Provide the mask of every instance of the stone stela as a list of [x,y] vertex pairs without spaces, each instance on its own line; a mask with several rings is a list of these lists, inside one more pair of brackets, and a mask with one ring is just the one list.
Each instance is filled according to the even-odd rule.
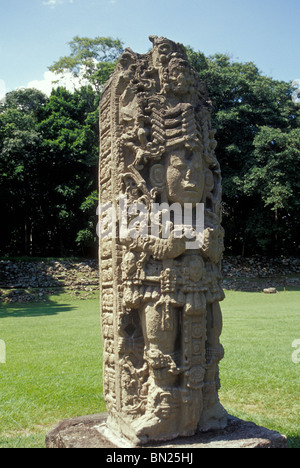
[[169,239],[156,236],[129,238],[100,236],[100,277],[104,372],[103,377],[104,393],[108,414],[105,430],[137,446],[156,441],[164,441],[193,435],[200,431],[225,429],[228,415],[219,402],[218,391],[220,387],[218,365],[225,352],[219,340],[222,327],[222,320],[219,302],[224,299],[221,283],[221,266],[224,232],[221,226],[221,178],[220,167],[214,152],[216,146],[215,131],[211,126],[211,104],[205,84],[189,64],[184,47],[165,38],[151,37],[152,51],[142,56],[129,49],[120,57],[115,71],[103,91],[100,103],[100,203],[113,203],[118,214],[118,200],[125,195],[129,205],[140,202],[149,207],[153,204],[204,204],[204,243],[200,249],[187,249],[185,237],[175,238],[171,227]]
[[[161,448],[191,449],[198,448],[287,448],[287,438],[281,434],[229,416],[219,401],[219,363],[225,354],[220,339],[222,324],[220,303],[224,298],[221,282],[221,268],[224,234],[221,224],[221,178],[220,167],[215,155],[215,131],[211,127],[211,104],[205,84],[189,64],[184,47],[165,38],[151,37],[152,51],[142,56],[129,49],[121,56],[114,72],[103,91],[100,102],[99,231],[100,290],[103,349],[103,386],[107,412],[62,421],[46,435],[46,448],[156,448],[152,453]],[[193,242],[193,232],[197,233],[200,224],[201,242]],[[121,461],[112,451],[105,462]],[[125,460],[138,461],[139,454],[132,454]],[[157,207],[154,218],[151,209]],[[177,236],[179,224],[182,234]],[[189,217],[184,212],[187,205]],[[144,216],[137,216],[139,210]],[[199,222],[200,207],[202,215]]]

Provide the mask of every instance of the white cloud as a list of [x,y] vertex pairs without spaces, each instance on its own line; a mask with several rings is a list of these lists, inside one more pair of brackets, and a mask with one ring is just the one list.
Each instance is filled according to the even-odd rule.
[[6,92],[6,85],[4,80],[0,79],[0,100],[4,98],[6,94],[7,90]]
[[43,4],[48,6],[53,9],[54,8],[59,5],[65,3],[66,1],[71,4],[74,3],[74,0],[45,0],[47,1],[43,1]]
[[50,96],[52,89],[59,87],[57,86],[62,86],[72,92],[76,89],[89,84],[89,82],[82,78],[74,78],[71,73],[66,73],[62,75],[58,75],[50,71],[46,71],[43,76],[43,80],[33,80],[28,83],[27,88],[33,88],[37,89],[41,91],[48,96]]
[[62,3],[62,0],[46,0],[48,1],[43,1],[43,4],[52,7],[50,8],[55,8],[56,5],[57,7],[57,5]]
[[27,86],[27,88],[33,88],[37,89],[41,91],[48,96],[50,95],[52,90],[55,86],[53,83],[54,80],[57,80],[57,76],[53,73],[49,71],[46,71],[43,76],[43,80],[34,80],[29,82]]

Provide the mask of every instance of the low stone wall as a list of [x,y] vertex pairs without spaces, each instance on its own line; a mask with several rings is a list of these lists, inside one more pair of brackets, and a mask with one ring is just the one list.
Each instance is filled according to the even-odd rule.
[[95,260],[86,260],[78,262],[74,261],[45,261],[27,262],[21,261],[15,262],[2,260],[0,263],[0,302],[13,303],[44,301],[49,294],[56,294],[67,290],[72,294],[85,298],[91,297],[92,293],[98,291],[99,287],[99,281],[98,262]]
[[[38,261],[34,262],[2,260],[0,264],[0,302],[9,303],[39,302],[46,301],[48,295],[58,293],[66,290],[73,295],[84,299],[93,297],[99,288],[98,260],[68,261]],[[225,257],[223,261],[223,285],[224,289],[248,291],[261,291],[266,288],[272,287],[279,288],[300,287],[300,258],[277,258],[255,257],[251,258],[237,257]]]
[[224,289],[247,291],[261,291],[267,288],[275,288],[279,289],[298,288],[300,287],[300,258],[293,257],[289,258],[281,257],[277,258],[261,257],[255,257],[247,258],[239,256],[235,257],[225,257],[223,263],[223,285]]

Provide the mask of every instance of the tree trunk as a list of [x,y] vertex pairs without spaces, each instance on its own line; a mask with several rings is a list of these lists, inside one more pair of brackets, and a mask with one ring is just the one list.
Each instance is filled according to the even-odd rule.
[[30,256],[32,256],[33,252],[33,227],[31,222],[29,221],[27,222],[25,222],[24,231],[25,231],[24,242],[24,251],[25,255]]

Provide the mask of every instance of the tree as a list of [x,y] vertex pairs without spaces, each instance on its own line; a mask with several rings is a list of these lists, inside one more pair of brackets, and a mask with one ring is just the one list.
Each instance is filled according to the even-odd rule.
[[37,118],[38,118],[41,110],[44,106],[48,98],[40,91],[35,89],[28,89],[22,88],[15,91],[7,93],[4,101],[2,110],[4,111],[10,109],[14,109],[23,112],[23,114],[30,114]]
[[39,171],[42,151],[42,137],[38,128],[38,116],[48,98],[38,91],[30,89],[15,91],[7,94],[5,103],[0,110],[0,184],[1,188],[0,195],[0,201],[5,222],[5,227],[1,232],[1,250],[4,254],[7,250],[16,253],[32,254],[33,230],[39,223],[41,215],[41,204],[42,182]]
[[20,90],[6,95],[5,102],[0,104],[0,199],[5,220],[5,225],[1,232],[1,241],[0,250],[2,254],[68,255],[87,252],[87,248],[96,247],[96,212],[99,134],[98,127],[98,106],[101,88],[114,69],[116,60],[123,50],[121,40],[101,37],[93,39],[76,37],[70,42],[71,52],[70,57],[63,57],[50,68],[57,73],[69,73],[91,83],[71,93],[61,87],[53,91],[49,99],[37,90],[32,89]]
[[1,253],[13,255],[61,255],[76,254],[78,250],[76,239],[78,232],[88,227],[96,233],[96,219],[93,227],[88,213],[80,208],[84,202],[97,187],[98,143],[98,119],[96,111],[99,97],[91,87],[85,87],[72,94],[62,87],[53,91],[49,99],[36,90],[24,90],[14,92],[7,96],[6,103],[0,111],[0,200],[5,221],[1,234]]
[[293,129],[288,132],[264,126],[256,136],[254,140],[254,153],[255,163],[244,177],[244,192],[250,196],[257,195],[263,204],[263,212],[269,214],[270,223],[266,226],[264,240],[269,250],[271,249],[276,253],[289,252],[295,254],[299,248],[297,243],[299,230],[299,218],[300,202],[299,198],[300,188],[299,176],[300,166],[300,128]]
[[75,77],[87,80],[98,92],[114,70],[117,59],[123,51],[123,43],[118,39],[113,39],[110,37],[97,37],[93,39],[85,37],[80,37],[76,36],[69,44],[71,49],[71,54],[61,58],[48,69],[57,74],[69,72]]
[[[213,125],[217,130],[218,145],[216,151],[222,169],[223,185],[224,226],[226,231],[226,243],[227,251],[250,254],[259,253],[272,254],[285,252],[295,253],[295,236],[292,244],[283,241],[283,228],[279,230],[279,217],[275,223],[276,212],[281,219],[296,218],[296,205],[290,201],[296,194],[296,182],[291,173],[299,163],[299,155],[291,145],[289,137],[294,143],[300,120],[300,108],[291,99],[293,89],[290,83],[277,81],[262,75],[253,62],[241,63],[232,61],[227,55],[219,54],[207,57],[202,53],[194,51],[188,47],[187,52],[191,63],[208,86],[213,105]],[[279,161],[278,154],[265,151],[265,142],[272,141],[271,132],[276,136],[276,140],[282,143]],[[292,228],[286,226],[291,235]],[[284,239],[289,238],[285,232]],[[293,161],[289,158],[293,153]],[[264,159],[264,166],[260,163]]]
[[[98,98],[91,87],[86,87],[72,93],[63,88],[59,88],[53,91],[48,102],[43,111],[43,118],[39,126],[41,132],[43,136],[43,146],[44,154],[48,155],[47,161],[49,178],[47,191],[52,205],[48,207],[47,226],[49,237],[48,242],[52,247],[59,246],[56,250],[61,255],[77,251],[76,238],[78,232],[91,222],[80,208],[90,192],[96,189],[98,156],[98,127],[94,118],[94,113],[98,103]],[[95,223],[94,232],[97,228]]]
[[86,197],[82,204],[81,203],[80,209],[84,215],[85,219],[85,227],[83,224],[81,230],[77,234],[76,241],[81,248],[83,254],[88,252],[92,254],[96,254],[97,250],[97,240],[96,229],[97,221],[96,212],[98,204],[98,188],[89,193]]
[[[50,69],[58,73],[67,72],[88,80],[90,84],[71,93],[64,88],[55,89],[49,98],[35,89],[19,90],[7,94],[5,101],[0,103],[0,200],[4,222],[0,234],[0,253],[14,255],[24,254],[49,255],[94,254],[96,250],[96,218],[99,132],[98,127],[98,105],[102,87],[115,66],[115,62],[123,47],[121,41],[108,38],[91,39],[75,37],[71,43],[71,54],[55,63]],[[299,211],[300,129],[300,107],[292,99],[293,88],[291,84],[274,80],[262,75],[255,64],[234,62],[227,55],[217,54],[210,57],[187,48],[189,59],[201,78],[207,83],[213,104],[213,125],[217,130],[217,156],[221,164],[223,179],[223,224],[225,228],[227,252],[249,254],[298,254]]]
[[[123,43],[118,39],[113,39],[109,37],[97,37],[93,39],[75,36],[69,44],[71,49],[71,55],[62,58],[51,66],[50,70],[56,73],[71,73],[74,78],[79,78],[83,80],[87,80],[95,91],[94,104],[86,118],[82,143],[84,142],[92,147],[91,151],[87,152],[83,161],[89,166],[90,182],[91,187],[89,192],[84,192],[80,206],[81,214],[85,221],[77,233],[76,240],[83,252],[90,251],[96,251],[97,238],[95,234],[96,216],[96,211],[98,200],[97,190],[98,182],[98,165],[99,143],[98,120],[99,111],[98,106],[102,87],[113,72],[118,58],[123,51]],[[81,99],[85,96],[81,95]]]

